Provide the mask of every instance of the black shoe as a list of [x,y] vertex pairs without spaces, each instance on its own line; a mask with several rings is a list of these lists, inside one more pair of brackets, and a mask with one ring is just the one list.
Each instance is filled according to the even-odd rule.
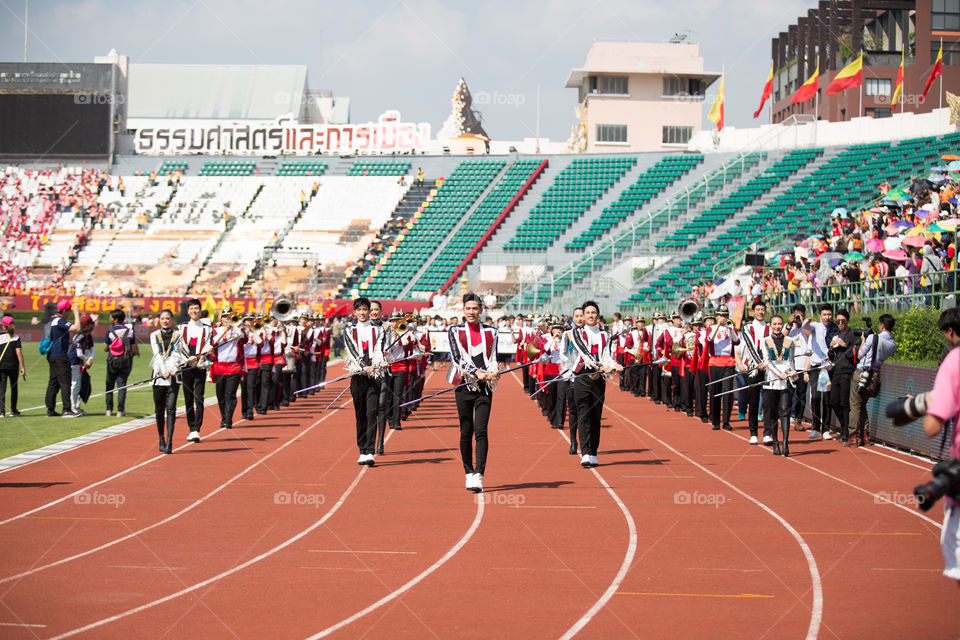
[[161,438],[159,441],[159,452],[162,453],[166,453],[166,445],[165,441]]
[[720,425],[716,424],[714,426],[713,424],[712,430],[719,430],[721,429]]
[[772,451],[773,455],[781,455],[781,451],[778,440],[774,440],[772,444]]
[[786,443],[785,442],[782,448],[782,456],[785,457],[789,457],[789,451],[788,444]]
[[164,452],[166,454],[171,454],[172,452],[172,445],[170,445],[168,444],[165,449]]
[[729,424],[724,424],[722,428],[725,430],[731,431],[733,430],[731,425]]
[[14,409],[14,410],[11,411],[11,415],[14,416],[19,416],[21,415],[19,411]]
[[232,424],[226,424],[228,425],[224,425],[223,428],[228,429],[232,429]]
[[382,443],[377,445],[375,452],[376,455],[384,455],[384,446]]
[[47,411],[46,415],[48,416],[46,417],[60,417],[61,414],[56,412],[57,411]]
[[569,454],[572,455],[577,455],[577,444],[576,442],[572,442],[569,449]]

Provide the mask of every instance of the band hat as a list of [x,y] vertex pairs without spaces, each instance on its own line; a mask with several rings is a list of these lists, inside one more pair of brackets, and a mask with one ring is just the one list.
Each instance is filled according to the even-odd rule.
[[728,316],[729,314],[729,309],[727,305],[720,305],[717,310],[717,312],[716,312],[719,317],[719,315]]
[[671,314],[670,318],[673,319],[677,319],[681,318],[679,312],[675,311]]
[[705,320],[711,319],[712,320],[716,320],[716,315],[712,312],[710,312],[702,318]]
[[556,328],[564,329],[564,325],[561,321],[557,316],[553,316],[550,320],[551,325],[551,329]]
[[639,315],[635,317],[634,322],[645,322],[645,319],[643,315]]

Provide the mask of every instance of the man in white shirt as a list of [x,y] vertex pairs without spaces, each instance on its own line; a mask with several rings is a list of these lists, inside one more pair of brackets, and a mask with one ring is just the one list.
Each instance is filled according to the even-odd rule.
[[818,439],[823,433],[823,439],[831,439],[829,424],[830,409],[829,402],[830,370],[833,366],[829,359],[830,345],[839,332],[839,327],[833,322],[833,307],[829,304],[822,304],[819,309],[820,321],[807,323],[804,328],[809,341],[810,356],[805,370],[804,379],[810,386],[811,392],[812,429],[808,439]]
[[483,299],[484,307],[488,310],[492,309],[496,306],[497,300],[497,296],[494,294],[492,289],[488,289],[487,293]]
[[350,380],[350,388],[353,399],[356,423],[356,440],[359,452],[358,465],[374,466],[379,401],[381,388],[381,373],[385,364],[382,351],[383,343],[383,333],[381,327],[371,323],[370,318],[371,301],[364,297],[359,297],[354,300],[353,306],[356,323],[344,331],[344,341],[346,349],[346,369],[353,374]]

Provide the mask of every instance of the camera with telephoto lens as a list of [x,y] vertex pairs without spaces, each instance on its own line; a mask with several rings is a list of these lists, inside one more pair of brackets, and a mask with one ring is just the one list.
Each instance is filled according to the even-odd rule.
[[933,478],[928,483],[917,486],[914,490],[914,494],[918,501],[920,511],[928,511],[941,497],[948,496],[955,499],[960,499],[960,460],[951,459],[938,462],[932,469]]
[[870,383],[874,375],[876,375],[876,372],[872,370],[865,370],[861,375],[855,388],[855,392],[860,395],[863,395]]
[[892,419],[893,425],[899,427],[907,424],[926,414],[930,397],[930,392],[926,392],[915,396],[906,397],[902,397],[890,402],[886,407],[885,412],[886,416]]

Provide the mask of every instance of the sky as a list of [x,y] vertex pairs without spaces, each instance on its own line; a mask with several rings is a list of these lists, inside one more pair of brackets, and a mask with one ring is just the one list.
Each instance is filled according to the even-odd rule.
[[[583,65],[592,41],[666,42],[677,32],[698,43],[707,71],[726,71],[725,119],[727,126],[747,127],[766,122],[768,109],[755,121],[752,117],[770,66],[770,40],[817,3],[812,0],[655,0],[492,0],[488,1],[390,0],[316,1],[286,0],[28,0],[28,62],[89,62],[113,49],[130,57],[130,63],[307,64],[309,88],[349,97],[352,123],[373,121],[386,109],[398,109],[404,121],[429,122],[436,133],[449,113],[452,94],[461,75],[466,80],[488,135],[498,140],[520,140],[538,134],[556,141],[566,140],[575,121],[577,90],[563,88],[570,70]],[[23,61],[25,0],[0,0],[0,61]],[[703,108],[703,125],[717,86],[709,88]]]

